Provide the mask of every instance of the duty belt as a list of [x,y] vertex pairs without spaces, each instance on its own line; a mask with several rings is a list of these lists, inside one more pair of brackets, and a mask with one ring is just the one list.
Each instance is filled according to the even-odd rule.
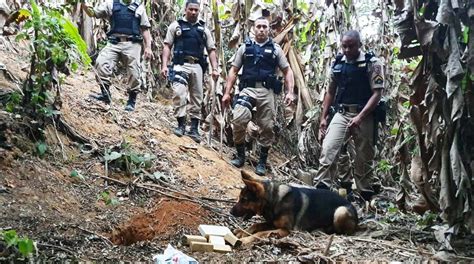
[[142,38],[138,36],[108,36],[108,40],[112,43],[115,44],[121,42],[127,42],[132,41],[137,42],[141,42]]
[[351,105],[345,104],[338,104],[336,107],[337,112],[338,112],[342,114],[346,112],[351,113],[359,113],[361,109],[359,105],[355,104],[349,104]]
[[185,56],[184,58],[184,62],[190,63],[192,64],[199,63],[199,58],[198,58],[191,56]]
[[254,81],[248,80],[244,81],[244,83],[245,88],[246,87],[259,88],[265,88],[266,86],[265,82],[261,81]]

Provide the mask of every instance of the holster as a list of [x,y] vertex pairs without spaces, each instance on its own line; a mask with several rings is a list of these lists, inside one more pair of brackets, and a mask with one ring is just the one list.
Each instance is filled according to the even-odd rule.
[[381,100],[378,104],[374,110],[374,119],[375,123],[381,122],[379,123],[385,124],[386,122],[387,109],[387,105],[386,102]]
[[239,96],[237,99],[235,104],[238,104],[243,106],[247,108],[251,111],[255,106],[256,104],[256,100],[254,98],[247,96]]
[[184,53],[183,51],[175,50],[174,49],[173,56],[173,63],[177,65],[183,65],[184,63]]
[[202,69],[203,75],[206,72],[209,64],[207,61],[207,56],[203,56],[203,57],[199,59],[199,63]]
[[174,81],[176,72],[175,71],[173,65],[168,65],[168,74],[167,78],[169,82],[173,82]]
[[277,77],[276,75],[272,75],[268,76],[264,83],[265,87],[268,89],[273,89],[274,93],[276,94],[280,94],[282,90],[283,86],[283,81],[282,83],[281,77]]

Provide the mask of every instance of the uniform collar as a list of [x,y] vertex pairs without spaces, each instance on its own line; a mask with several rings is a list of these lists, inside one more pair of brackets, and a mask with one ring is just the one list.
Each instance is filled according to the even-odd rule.
[[[357,62],[364,61],[365,61],[365,53],[361,51],[360,52],[358,58],[356,60]],[[346,62],[347,59],[345,55],[344,55],[341,60],[342,62]]]
[[187,20],[186,15],[183,15],[182,19],[180,19],[186,22],[192,24],[190,25],[194,25],[200,23],[201,19],[200,21],[199,16],[195,23],[192,23]]
[[257,42],[254,37],[253,41],[254,43],[260,46],[264,46],[265,45],[271,41],[271,39],[269,36],[266,41],[262,43]]
[[130,5],[136,2],[139,6],[140,2],[136,0],[132,0],[128,3],[124,3],[126,2],[122,0],[119,0],[120,3],[124,5]]

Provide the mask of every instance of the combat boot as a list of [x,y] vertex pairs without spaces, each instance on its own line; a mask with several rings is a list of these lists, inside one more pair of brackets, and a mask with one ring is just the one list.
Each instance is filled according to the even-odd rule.
[[90,96],[93,98],[97,100],[102,101],[107,104],[110,104],[111,102],[111,96],[109,88],[109,85],[107,85],[103,84],[105,85],[100,85],[101,93],[100,95],[96,95],[96,94]]
[[185,134],[186,118],[185,116],[181,117],[177,117],[178,125],[174,130],[174,134],[179,137],[183,136]]
[[197,143],[200,143],[201,140],[200,137],[198,130],[199,124],[199,119],[195,118],[191,118],[191,127],[190,131],[186,134],[190,137]]
[[233,159],[229,162],[233,165],[238,168],[242,167],[244,165],[245,161],[245,144],[237,144],[236,147],[237,152],[236,155],[235,159]]
[[129,92],[129,96],[125,109],[125,111],[130,111],[130,112],[135,110],[136,99],[137,97],[137,92],[135,91],[131,91]]
[[374,191],[362,191],[361,190],[360,195],[365,201],[371,201],[373,196],[376,194]]
[[266,174],[266,164],[268,156],[268,152],[270,148],[271,147],[261,147],[260,152],[260,156],[259,161],[256,167],[255,173],[258,175],[263,176]]

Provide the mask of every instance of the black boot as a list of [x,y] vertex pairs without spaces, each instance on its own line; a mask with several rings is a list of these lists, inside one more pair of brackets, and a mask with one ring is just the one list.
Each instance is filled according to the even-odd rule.
[[314,187],[317,189],[330,190],[330,187],[327,185],[321,182],[319,183]]
[[260,156],[259,161],[256,167],[255,173],[258,175],[262,176],[266,174],[266,164],[268,156],[268,152],[270,148],[271,147],[261,147],[260,152]]
[[192,138],[195,142],[200,143],[201,140],[200,137],[198,130],[199,124],[199,119],[195,118],[191,118],[191,128],[187,135]]
[[135,91],[131,91],[129,92],[129,96],[125,109],[126,111],[130,111],[130,112],[135,110],[135,107],[137,95],[138,93]]
[[181,117],[177,117],[178,125],[174,130],[174,134],[179,137],[183,136],[185,134],[186,118],[185,116]]
[[110,104],[111,102],[111,95],[109,89],[109,85],[103,84],[105,85],[100,85],[101,93],[100,95],[96,95],[96,94],[90,96],[93,98],[97,100],[102,101],[107,104]]
[[362,191],[361,190],[360,195],[365,201],[371,201],[372,197],[376,194],[375,193],[374,191]]
[[236,167],[239,168],[243,166],[245,162],[245,144],[237,144],[236,147],[237,153],[236,158],[231,160],[230,163]]

